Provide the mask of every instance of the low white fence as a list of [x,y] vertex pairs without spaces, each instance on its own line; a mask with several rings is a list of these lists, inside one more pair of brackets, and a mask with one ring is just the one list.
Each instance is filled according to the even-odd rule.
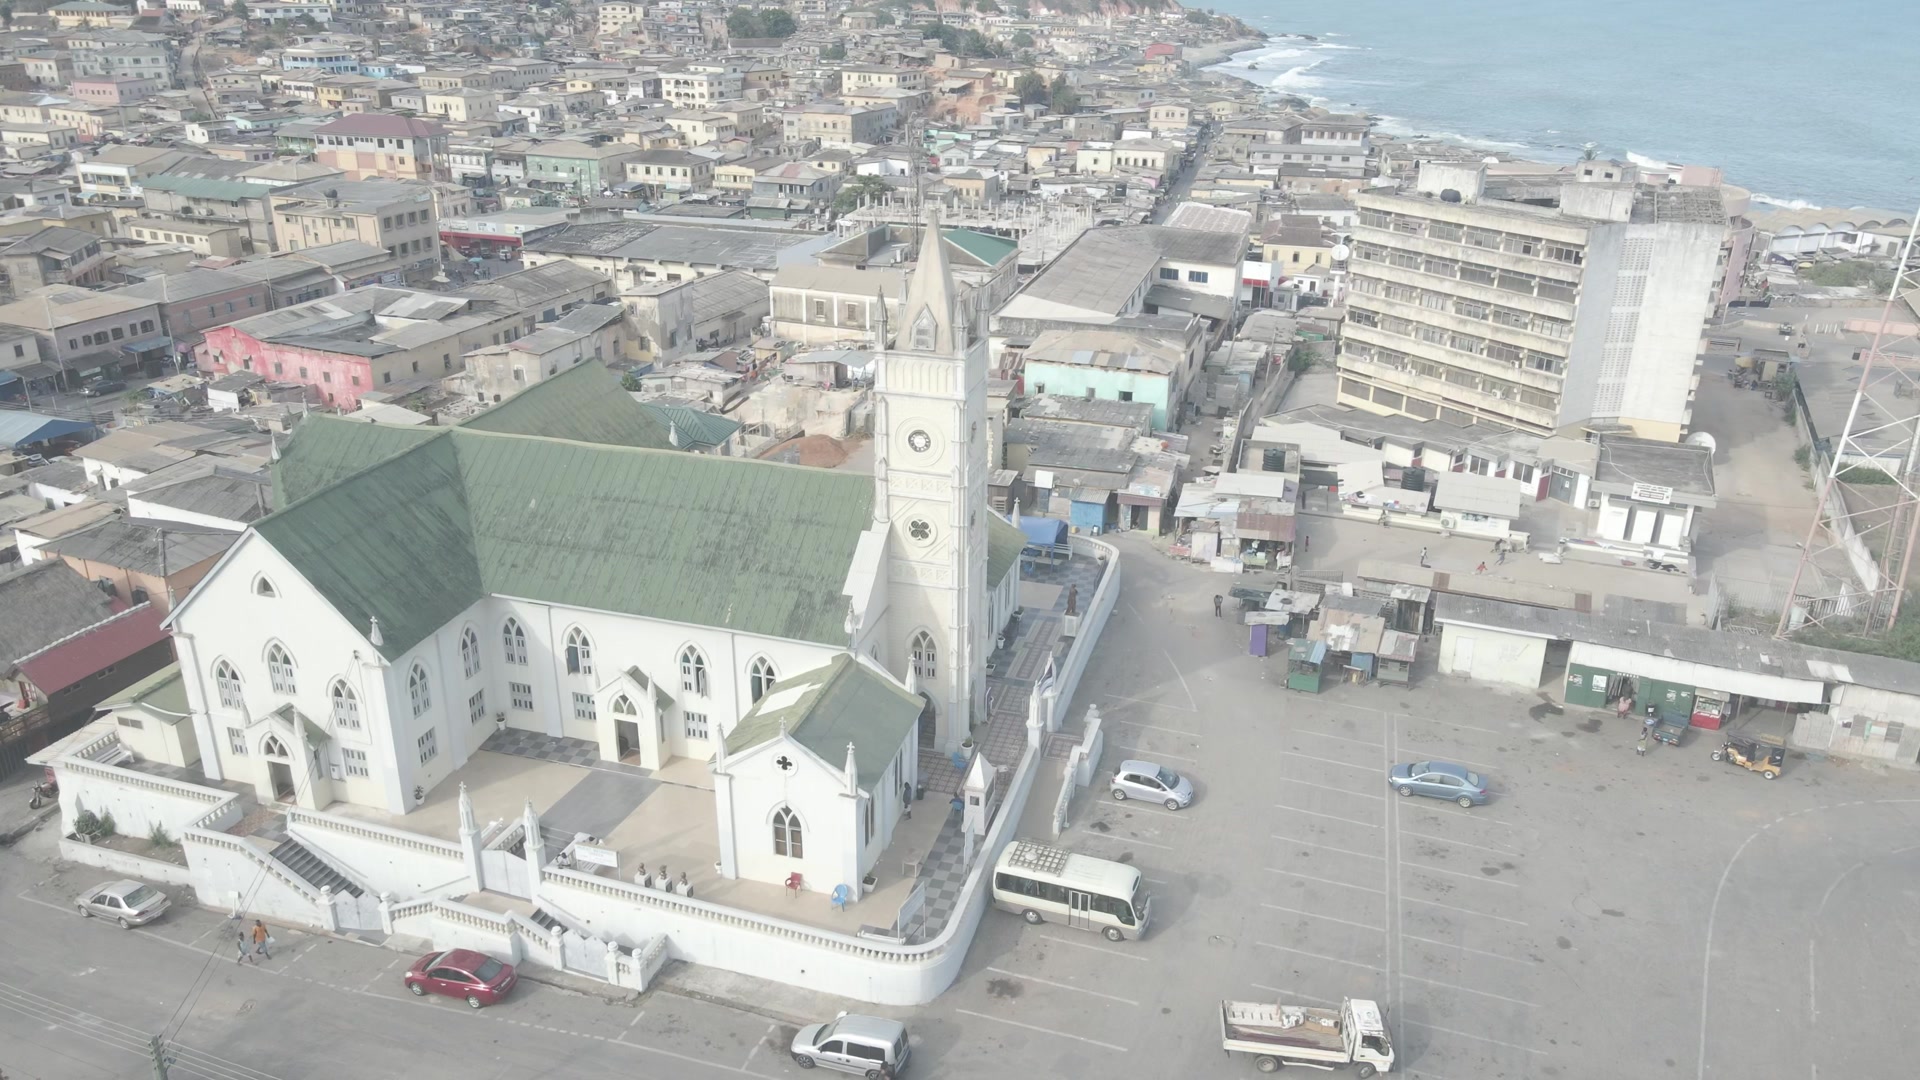
[[1097,772],[1104,749],[1103,721],[1096,706],[1089,706],[1081,741],[1071,748],[1062,772],[1062,782],[1056,801],[1052,822],[1052,835],[1057,839],[1068,829],[1072,800],[1076,788],[1088,786]]
[[547,929],[516,913],[500,913],[451,900],[438,899],[384,905],[383,912],[387,931],[428,939],[438,948],[469,948],[508,958],[517,965],[530,964],[601,981],[635,991],[644,991],[664,964],[667,950],[664,940],[655,935],[630,949],[564,928]]
[[287,811],[288,833],[345,876],[370,891],[409,898],[463,895],[480,887],[471,874],[463,849],[459,844],[340,816],[293,808]]

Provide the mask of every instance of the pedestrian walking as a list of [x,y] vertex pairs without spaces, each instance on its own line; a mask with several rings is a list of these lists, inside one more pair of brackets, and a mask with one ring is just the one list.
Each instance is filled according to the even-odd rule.
[[1223,596],[1219,594],[1215,594],[1213,598],[1213,605],[1215,617],[1218,618],[1222,617],[1223,605]]
[[1488,566],[1485,561],[1481,561],[1474,570],[1475,575],[1484,574],[1488,571]]
[[1507,550],[1503,547],[1497,554],[1495,565],[1504,565],[1507,555]]
[[1418,556],[1418,563],[1420,567],[1424,568],[1428,567],[1428,548],[1423,546],[1420,550]]
[[256,957],[264,957],[271,960],[270,948],[273,942],[273,938],[268,930],[260,920],[256,920],[251,931],[252,940]]
[[243,963],[250,958],[250,943],[246,932],[242,929],[237,935],[237,946],[236,965]]
[[1639,756],[1644,756],[1648,748],[1648,740],[1647,735],[1643,732],[1639,738],[1636,747],[1636,754]]
[[1303,554],[1310,551],[1310,536],[1303,534],[1302,537],[1302,546]]

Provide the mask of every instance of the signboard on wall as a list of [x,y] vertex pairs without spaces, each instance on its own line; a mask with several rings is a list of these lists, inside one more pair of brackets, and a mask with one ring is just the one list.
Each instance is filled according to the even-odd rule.
[[1672,502],[1673,488],[1641,483],[1635,483],[1631,486],[1630,497],[1636,501],[1668,505]]

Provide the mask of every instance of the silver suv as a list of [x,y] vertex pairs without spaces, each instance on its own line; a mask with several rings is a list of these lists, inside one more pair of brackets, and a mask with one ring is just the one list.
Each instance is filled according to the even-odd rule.
[[897,1021],[842,1012],[831,1022],[802,1027],[789,1048],[793,1059],[804,1070],[818,1066],[862,1075],[871,1080],[881,1080],[882,1076],[899,1075],[911,1054],[906,1028]]
[[1111,788],[1112,797],[1117,801],[1135,798],[1159,802],[1169,810],[1183,809],[1192,803],[1194,796],[1193,785],[1189,779],[1163,766],[1140,760],[1126,760],[1121,763],[1115,773]]

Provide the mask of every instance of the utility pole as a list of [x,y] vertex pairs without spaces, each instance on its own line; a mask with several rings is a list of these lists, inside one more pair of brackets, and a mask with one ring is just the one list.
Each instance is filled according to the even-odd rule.
[[173,1060],[167,1055],[163,1037],[157,1034],[149,1037],[148,1044],[149,1054],[155,1080],[168,1080],[170,1066]]

